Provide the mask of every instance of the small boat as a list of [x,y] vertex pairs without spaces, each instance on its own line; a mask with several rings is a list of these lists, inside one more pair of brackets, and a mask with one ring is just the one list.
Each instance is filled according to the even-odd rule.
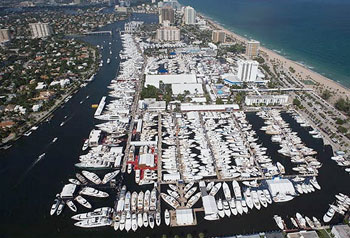
[[55,137],[52,141],[52,143],[55,143],[58,139],[58,137]]
[[39,160],[43,158],[46,154],[47,153],[44,153],[38,156],[38,158]]
[[65,206],[65,202],[63,201],[61,201],[57,209],[57,210],[56,214],[59,215],[60,215],[63,210],[64,206]]
[[57,198],[55,199],[50,211],[50,215],[52,216],[57,210],[59,206],[60,202],[61,201]]
[[128,232],[131,228],[132,227],[131,214],[129,210],[127,213],[126,211],[126,217],[125,226],[125,230]]
[[310,182],[316,189],[320,190],[321,188],[316,179],[316,177],[313,177],[310,181]]
[[140,226],[140,229],[143,225],[143,218],[142,213],[138,213],[137,216],[137,224],[139,228]]
[[102,181],[101,180],[96,174],[85,170],[81,172],[83,173],[82,174],[89,180],[95,184],[101,184]]
[[113,226],[115,231],[117,231],[120,225],[120,216],[121,215],[117,214],[116,213],[114,222]]
[[78,203],[87,208],[91,209],[92,207],[90,203],[84,198],[82,196],[78,195],[75,199]]
[[313,222],[309,217],[305,216],[305,219],[307,223],[310,227],[314,229],[315,228],[315,224]]
[[118,170],[111,172],[106,174],[103,179],[102,182],[102,184],[106,184],[107,183],[118,175],[120,171]]
[[298,223],[302,228],[306,227],[306,222],[305,217],[304,219],[300,213],[296,213],[296,218],[298,222]]
[[61,128],[65,123],[66,122],[61,122],[60,125]]
[[161,215],[159,211],[157,212],[156,213],[156,220],[155,218],[156,222],[156,225],[159,226],[160,226],[161,222]]
[[132,215],[131,222],[132,226],[132,230],[135,232],[136,231],[138,227],[137,220],[137,216],[134,212]]
[[151,228],[152,229],[153,229],[155,224],[153,214],[149,214],[148,219],[149,225]]
[[185,193],[191,189],[194,184],[194,182],[192,182],[188,184],[184,187],[184,191]]
[[223,206],[224,212],[227,217],[230,217],[231,216],[231,212],[229,204],[227,200],[223,200]]
[[165,209],[164,216],[165,223],[168,227],[170,224],[170,214],[168,209]]
[[145,211],[143,214],[143,225],[144,227],[148,227],[149,223],[148,225],[148,215]]
[[298,228],[299,227],[296,221],[292,216],[290,219],[294,227]]
[[75,179],[68,179],[69,182],[76,185],[81,185],[81,182],[79,180]]
[[77,212],[77,208],[73,202],[74,201],[69,200],[67,201],[67,205],[73,212]]
[[130,174],[131,174],[132,170],[132,164],[128,164],[127,169],[127,173]]
[[84,185],[88,183],[89,182],[85,179],[86,178],[81,175],[82,174],[76,173],[76,176],[78,180],[79,180],[81,184],[85,184]]
[[283,221],[281,217],[277,215],[273,215],[275,216],[273,217],[278,227],[282,230],[284,229]]
[[221,218],[223,218],[225,215],[225,213],[223,209],[223,204],[221,198],[217,201],[217,203],[218,213]]
[[323,221],[326,223],[330,222],[334,216],[335,215],[335,211],[331,206],[323,217]]
[[120,231],[123,231],[125,227],[126,216],[126,212],[122,212],[122,213],[119,226]]
[[89,139],[84,140],[84,143],[82,147],[82,151],[85,151],[89,146]]

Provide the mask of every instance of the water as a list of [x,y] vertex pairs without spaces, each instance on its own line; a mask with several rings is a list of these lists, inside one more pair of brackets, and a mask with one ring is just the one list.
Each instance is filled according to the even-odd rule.
[[[91,237],[160,237],[165,233],[169,237],[177,234],[183,236],[191,232],[195,235],[202,231],[209,236],[215,235],[243,234],[264,231],[270,231],[278,229],[271,217],[275,214],[280,214],[283,218],[294,215],[297,211],[309,216],[316,215],[319,219],[327,209],[329,203],[334,200],[334,194],[341,192],[350,194],[348,183],[350,177],[330,159],[332,151],[329,147],[324,148],[323,144],[318,140],[314,139],[289,116],[284,116],[294,130],[298,131],[306,144],[319,152],[319,159],[324,164],[320,171],[319,182],[323,189],[314,193],[301,196],[288,203],[271,205],[266,209],[250,211],[248,215],[239,216],[214,222],[210,222],[203,219],[203,214],[198,214],[198,226],[190,227],[171,228],[164,226],[164,219],[161,226],[154,229],[144,228],[138,229],[136,233],[130,232],[116,233],[112,228],[88,229],[76,228],[70,217],[74,214],[66,207],[60,216],[50,216],[49,211],[55,196],[75,173],[74,163],[78,162],[78,157],[81,153],[81,149],[83,142],[96,122],[93,118],[95,109],[91,109],[91,104],[98,103],[102,96],[108,94],[107,86],[117,72],[119,61],[115,59],[121,48],[120,38],[116,33],[112,37],[107,35],[95,36],[86,36],[81,39],[95,45],[103,45],[104,49],[102,55],[105,62],[109,56],[112,62],[103,66],[96,76],[94,81],[85,88],[81,89],[64,107],[57,110],[50,122],[41,124],[38,130],[28,137],[24,137],[16,142],[12,148],[0,154],[0,238],[11,238],[24,237],[29,238],[54,237],[72,237],[76,238]],[[110,193],[110,199],[94,199],[86,197],[94,207],[107,206],[112,206],[115,196],[115,192],[107,189],[102,189]],[[270,144],[270,137],[258,132],[261,142],[268,146],[270,155],[274,155],[273,160],[280,160],[283,158],[275,156],[277,147]],[[127,187],[132,191],[140,191],[140,187],[135,186],[133,174],[124,176]],[[254,114],[248,114],[248,119],[254,126],[257,131],[264,122]],[[102,30],[114,30],[121,27],[124,22],[120,22],[102,28]],[[141,15],[142,19],[148,21],[156,21],[157,17],[153,16]],[[109,41],[113,42],[111,48],[113,55],[109,55]],[[38,161],[38,156],[45,152],[46,156]],[[79,212],[87,211],[77,204]],[[54,137],[59,137],[55,144],[51,143]],[[332,221],[337,223],[341,219],[337,217]],[[166,204],[162,201],[162,209],[167,208]],[[60,128],[61,121],[66,121],[64,126]],[[142,190],[150,189],[150,185],[142,188]],[[90,96],[83,104],[79,102]],[[286,170],[290,169],[286,163]],[[200,205],[200,200],[196,206]]]
[[266,47],[277,51],[288,58],[307,65],[317,72],[322,74],[350,88],[350,13],[350,2],[346,0],[245,0],[221,0],[217,1],[209,0],[192,0],[190,1],[180,0],[181,4],[190,5],[200,12],[222,25],[226,28],[246,37],[258,40]]

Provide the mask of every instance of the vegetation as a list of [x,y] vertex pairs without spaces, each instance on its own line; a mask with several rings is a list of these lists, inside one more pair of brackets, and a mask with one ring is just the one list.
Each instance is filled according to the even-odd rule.
[[223,100],[221,99],[223,98],[218,97],[216,100],[216,104],[224,104]]
[[327,100],[332,96],[331,92],[327,89],[323,91],[321,97],[325,100]]
[[293,67],[289,67],[289,71],[294,74],[296,72],[294,68]]
[[301,108],[302,105],[301,104],[300,99],[299,101],[296,97],[294,100],[293,98],[293,105],[297,106],[297,107]]
[[348,114],[350,113],[350,102],[348,98],[344,99],[345,98],[340,98],[336,101],[335,106],[338,110],[339,110],[344,112]]
[[144,87],[141,92],[141,99],[150,98],[154,98],[158,99],[159,95],[161,94],[160,90],[155,87],[156,86],[151,85],[147,85],[147,87]]
[[235,95],[234,102],[239,105],[243,104],[245,97],[246,93],[244,92],[239,92]]

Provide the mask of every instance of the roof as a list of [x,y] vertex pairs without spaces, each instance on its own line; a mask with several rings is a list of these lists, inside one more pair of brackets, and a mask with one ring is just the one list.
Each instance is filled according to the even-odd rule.
[[64,186],[62,190],[61,195],[62,198],[67,197],[73,197],[74,191],[75,193],[76,185],[74,184],[68,184],[64,185]]
[[335,230],[338,234],[337,233],[338,237],[346,238],[344,237],[350,237],[350,227],[347,225],[334,225],[332,229],[332,233],[334,232],[333,230]]
[[163,176],[163,180],[166,181],[175,181],[180,180],[180,174],[178,173],[174,173],[172,174],[164,174]]
[[231,109],[235,110],[239,110],[239,106],[236,104],[223,104],[201,105],[185,104],[181,104],[181,110],[184,111],[223,111]]
[[192,209],[177,209],[176,212],[176,220],[178,225],[192,225],[194,221],[194,219]]
[[174,75],[168,74],[170,75],[147,75],[146,78],[145,82],[145,86],[150,85],[152,85],[158,88],[159,88],[159,82],[161,81],[165,84],[176,84],[193,83],[197,83],[196,75],[194,74],[182,74]]
[[190,94],[195,95],[193,94],[198,94],[202,95],[203,93],[203,89],[202,84],[194,83],[186,83],[185,85],[181,84],[172,84],[172,91],[174,95],[183,94],[186,90],[190,92]]
[[295,190],[293,185],[291,181],[287,179],[271,179],[273,180],[268,180],[266,181],[270,191],[273,196],[274,196],[278,193],[287,194],[295,194]]
[[319,238],[319,237],[316,232],[317,231],[299,231],[301,232],[296,232],[287,234],[287,237],[290,238]]
[[204,209],[206,215],[216,214],[218,211],[215,199],[213,196],[208,195],[206,196],[202,196],[203,205]]

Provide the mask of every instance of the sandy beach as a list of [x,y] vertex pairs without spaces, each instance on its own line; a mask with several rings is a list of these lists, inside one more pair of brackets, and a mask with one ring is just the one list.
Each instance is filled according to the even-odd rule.
[[[333,93],[333,96],[328,100],[332,103],[335,103],[338,98],[343,97],[345,98],[348,97],[350,98],[350,90],[344,86],[316,72],[315,72],[304,66],[291,60],[286,58],[271,50],[264,47],[260,47],[260,54],[267,60],[280,63],[287,69],[291,67],[295,70],[294,76],[302,82],[303,80],[308,81],[312,81],[315,83],[312,85],[303,84],[307,87],[313,88],[317,92],[321,95],[323,90],[327,89]],[[213,21],[202,15],[199,15],[204,19],[214,28],[224,31],[230,37],[239,42],[246,43],[248,39],[226,29],[219,24]]]

